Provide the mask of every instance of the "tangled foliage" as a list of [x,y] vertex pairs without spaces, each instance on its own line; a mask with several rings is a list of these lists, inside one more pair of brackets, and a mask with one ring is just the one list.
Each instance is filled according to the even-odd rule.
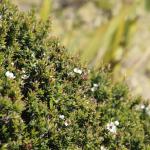
[[140,98],[133,98],[130,94],[127,87],[122,83],[112,83],[109,71],[102,69],[97,73],[91,72],[81,65],[76,58],[71,58],[60,45],[57,40],[49,36],[50,32],[49,27],[49,22],[45,23],[38,21],[32,13],[26,14],[19,12],[17,8],[11,4],[8,0],[3,0],[0,4],[0,149],[23,150],[74,150],[78,149],[91,150],[109,149],[112,150],[118,149],[123,150],[135,150],[150,149],[150,133],[149,129],[150,113],[148,104],[141,104]]

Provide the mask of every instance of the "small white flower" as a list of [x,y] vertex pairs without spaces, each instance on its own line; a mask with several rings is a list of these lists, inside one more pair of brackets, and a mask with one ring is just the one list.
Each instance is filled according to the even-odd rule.
[[13,73],[9,71],[8,70],[5,74],[5,76],[11,79],[15,79],[15,77]]
[[91,89],[92,92],[95,92],[96,90],[95,86],[94,88],[93,86]]
[[95,83],[96,84],[92,84],[94,85],[92,86],[97,88],[99,85]]
[[59,115],[60,120],[61,119],[64,119],[64,115]]
[[74,68],[74,72],[80,74],[82,74],[82,70],[78,68]]
[[145,109],[145,105],[143,103],[140,107],[142,110]]
[[91,89],[92,92],[95,92],[97,89],[99,85],[95,83],[94,83],[92,88]]
[[117,126],[119,125],[119,121],[117,120],[113,123]]
[[74,72],[77,73],[78,73],[78,68],[74,68]]
[[68,126],[69,125],[67,121],[65,121],[64,125],[65,123],[65,126]]
[[108,131],[112,133],[116,133],[117,129],[115,124],[112,122],[111,122],[107,124],[106,127]]
[[138,111],[140,111],[146,109],[146,106],[143,104],[139,104],[141,105],[138,105],[134,108]]
[[82,70],[79,69],[78,72],[80,74],[82,74]]
[[107,150],[106,147],[103,146],[102,145],[100,150]]

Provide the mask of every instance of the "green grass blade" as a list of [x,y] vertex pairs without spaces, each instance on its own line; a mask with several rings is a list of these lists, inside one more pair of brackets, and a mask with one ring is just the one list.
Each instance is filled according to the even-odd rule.
[[47,20],[51,11],[52,7],[52,0],[43,0],[41,8],[40,13],[41,18],[45,21]]

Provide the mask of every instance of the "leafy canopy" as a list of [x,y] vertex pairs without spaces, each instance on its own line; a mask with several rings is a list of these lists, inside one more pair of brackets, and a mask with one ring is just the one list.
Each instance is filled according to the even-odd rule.
[[21,12],[7,0],[3,0],[0,4],[0,148],[3,150],[8,149],[17,150],[21,149],[28,150],[32,149],[35,150],[39,149],[44,150],[61,150],[65,149],[72,150],[79,149],[92,150],[105,148],[114,150],[116,149],[127,150],[125,149],[138,150],[150,148],[149,113],[149,108],[148,104],[143,104],[141,108],[141,98],[133,98],[129,92],[127,86],[123,83],[118,83],[114,84],[111,80],[109,71],[103,68],[97,73],[90,71],[80,64],[77,58],[73,58],[66,53],[64,48],[60,45],[58,40],[50,36],[51,33],[48,20],[45,24],[41,20],[37,20],[33,13],[25,14]]

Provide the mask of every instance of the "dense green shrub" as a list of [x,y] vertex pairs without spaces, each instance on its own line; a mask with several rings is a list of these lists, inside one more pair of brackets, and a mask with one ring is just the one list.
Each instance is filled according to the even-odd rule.
[[32,13],[26,14],[19,12],[16,7],[11,4],[6,0],[2,0],[0,4],[0,149],[5,150],[31,150],[29,149],[38,150],[74,150],[78,149],[91,150],[102,150],[106,149],[115,150],[135,150],[150,149],[150,105],[142,103],[140,98],[133,98],[129,92],[127,86],[122,83],[113,83],[111,80],[109,70],[105,69],[101,69],[98,74],[91,72],[79,63],[77,59],[69,56],[64,49],[55,38],[50,37],[49,22],[45,23],[38,21]]

